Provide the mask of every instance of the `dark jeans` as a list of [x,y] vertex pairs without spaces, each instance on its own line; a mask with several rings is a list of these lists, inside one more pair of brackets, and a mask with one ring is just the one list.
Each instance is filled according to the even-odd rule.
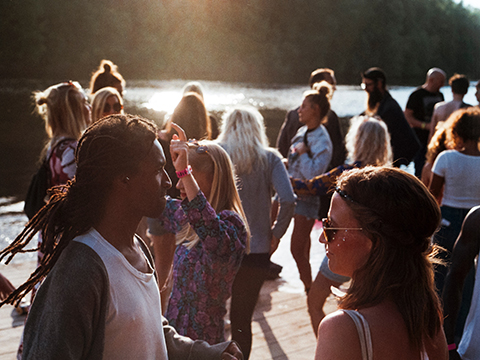
[[270,262],[270,254],[253,254],[245,255],[240,268],[235,278],[232,289],[232,294],[230,314],[232,339],[238,342],[244,355],[244,359],[248,360],[250,354],[252,341],[251,321],[261,288],[267,276]]

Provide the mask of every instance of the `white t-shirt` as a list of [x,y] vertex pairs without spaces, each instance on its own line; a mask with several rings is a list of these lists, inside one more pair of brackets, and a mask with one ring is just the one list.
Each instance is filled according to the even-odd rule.
[[[148,273],[141,272],[134,268],[118,250],[101,236],[93,227],[90,231],[74,240],[85,244],[93,249],[101,258],[107,270],[110,285],[105,334],[104,359],[135,359],[139,360],[155,359],[168,360],[162,322],[160,294],[153,269]],[[144,260],[148,263],[146,256]]]
[[439,154],[434,163],[432,170],[433,173],[444,178],[445,182],[442,204],[451,207],[469,209],[474,206],[480,204],[480,156],[465,155],[455,150],[446,150]]

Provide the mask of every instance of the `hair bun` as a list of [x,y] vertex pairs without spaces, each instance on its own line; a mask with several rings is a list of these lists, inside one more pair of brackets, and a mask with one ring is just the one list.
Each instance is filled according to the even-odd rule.
[[47,99],[44,97],[41,98],[37,100],[37,105],[43,105],[47,103]]
[[331,91],[331,87],[330,87],[323,85],[324,86],[320,86],[318,89],[319,94],[326,97],[329,97]]
[[104,69],[105,73],[109,73],[111,72],[111,68],[110,64],[106,63],[104,65]]

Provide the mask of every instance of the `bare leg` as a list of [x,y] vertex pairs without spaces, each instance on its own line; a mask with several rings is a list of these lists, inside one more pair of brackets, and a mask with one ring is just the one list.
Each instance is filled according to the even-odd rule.
[[311,246],[310,235],[311,231],[315,222],[315,219],[308,219],[304,216],[296,214],[294,217],[294,227],[291,240],[291,252],[296,262],[300,274],[300,278],[304,285],[307,293],[309,291],[312,283],[312,278],[310,262],[310,244]]
[[318,328],[321,321],[325,316],[323,309],[325,303],[331,292],[330,289],[331,286],[339,287],[342,283],[335,282],[326,278],[321,272],[319,272],[311,286],[310,290],[307,297],[308,310],[310,315],[312,326],[316,336],[318,336]]

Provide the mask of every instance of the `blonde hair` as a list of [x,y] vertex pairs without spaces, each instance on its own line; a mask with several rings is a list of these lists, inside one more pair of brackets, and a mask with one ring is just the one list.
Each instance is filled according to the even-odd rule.
[[346,136],[346,146],[348,153],[348,158],[353,161],[360,161],[363,166],[369,165],[378,166],[391,165],[393,160],[392,150],[390,142],[391,141],[387,126],[382,120],[368,116],[358,116],[351,119],[351,123],[350,128]]
[[[194,173],[199,172],[212,175],[212,180],[211,189],[208,201],[217,214],[225,210],[235,211],[242,219],[248,233],[246,248],[247,254],[249,250],[250,234],[246,218],[236,186],[236,179],[231,160],[226,151],[219,145],[211,141],[204,140],[193,143],[189,143],[189,161]],[[194,247],[199,240],[198,236],[188,223],[176,236],[177,244],[187,242],[186,246],[190,248]]]
[[34,92],[34,97],[38,114],[44,119],[46,132],[51,140],[61,136],[64,136],[78,140],[89,124],[90,120],[86,115],[85,110],[85,105],[86,97],[79,83],[70,81],[51,86],[44,91],[40,91]]
[[267,162],[267,154],[269,147],[267,135],[263,117],[257,109],[248,107],[237,107],[225,114],[222,125],[222,130],[217,140],[228,153],[235,167],[236,173],[240,175],[251,173],[256,162],[266,166]]
[[119,114],[123,114],[123,99],[118,90],[112,87],[106,87],[96,91],[92,99],[92,123],[96,122],[103,117],[104,110],[105,104],[107,100],[110,96],[116,96],[122,108]]

